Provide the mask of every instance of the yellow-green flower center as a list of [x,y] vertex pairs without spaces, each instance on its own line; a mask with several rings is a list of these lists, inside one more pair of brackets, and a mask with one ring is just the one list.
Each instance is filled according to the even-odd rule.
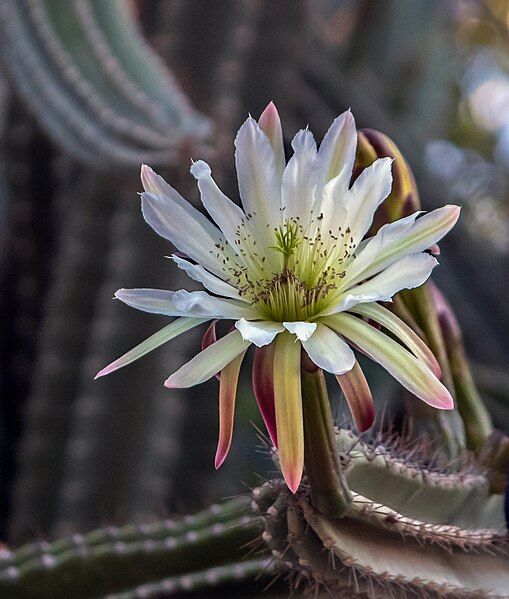
[[230,280],[240,292],[241,296],[249,300],[252,305],[260,310],[260,317],[280,322],[287,321],[310,320],[324,308],[339,289],[341,281],[345,274],[345,268],[355,249],[354,241],[349,228],[323,231],[322,224],[323,217],[320,215],[303,227],[298,217],[286,220],[274,230],[274,244],[266,248],[264,253],[260,254],[252,235],[245,230],[239,230],[238,235],[239,243],[235,249],[237,256],[242,258],[243,265],[239,259],[233,267],[229,267]]

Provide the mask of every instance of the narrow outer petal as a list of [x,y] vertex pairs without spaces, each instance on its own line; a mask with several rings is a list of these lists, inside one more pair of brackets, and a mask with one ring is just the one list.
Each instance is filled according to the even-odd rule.
[[170,340],[187,331],[205,322],[207,319],[189,318],[179,318],[162,329],[132,349],[97,373],[95,379],[111,373],[131,363]]
[[[218,320],[216,319],[211,322],[209,326],[205,332],[202,338],[201,346],[201,350],[205,349],[217,341],[217,336],[216,327]],[[220,372],[214,375],[217,380],[220,380]]]
[[344,394],[354,421],[356,428],[360,433],[370,428],[374,420],[375,413],[372,396],[369,386],[362,370],[358,362],[356,361],[354,367],[348,372],[344,374],[335,376]]
[[249,342],[244,341],[238,331],[233,331],[220,339],[215,343],[203,350],[169,377],[165,382],[165,386],[169,388],[185,388],[194,386],[207,380],[220,371],[237,356],[249,347]]
[[354,306],[350,311],[368,318],[381,325],[399,338],[415,356],[424,362],[437,378],[441,378],[441,371],[439,363],[431,350],[421,338],[405,323],[388,309],[376,303],[365,303]]
[[279,334],[275,342],[274,369],[274,389],[276,420],[279,452],[279,460],[282,473],[288,487],[294,493],[298,488],[301,480],[304,462],[304,438],[300,370],[300,364],[301,344],[288,332]]
[[445,387],[426,366],[401,345],[374,327],[358,318],[345,313],[322,318],[325,323],[333,329],[344,336],[357,346],[367,355],[381,365],[409,391],[430,405],[439,409],[452,409],[455,405],[449,392]]
[[216,327],[218,320],[212,320],[209,326],[205,332],[202,339],[201,346],[201,350],[205,349],[217,341]]
[[286,161],[284,150],[283,135],[280,117],[274,102],[270,102],[261,115],[258,122],[261,129],[266,135],[268,138],[274,153],[276,171],[279,178],[281,180]]
[[341,339],[339,335],[324,324],[319,323],[316,331],[309,339],[301,342],[308,355],[316,366],[337,375],[346,373],[355,365],[355,357],[353,352],[346,342]]
[[230,449],[233,433],[235,405],[238,380],[241,365],[244,357],[247,350],[245,350],[224,367],[221,372],[219,395],[219,435],[217,448],[215,458],[215,469],[219,468],[224,461]]
[[274,447],[278,447],[275,410],[274,389],[274,362],[275,342],[269,345],[255,350],[252,373],[252,377],[253,389],[257,404],[266,427],[268,433]]

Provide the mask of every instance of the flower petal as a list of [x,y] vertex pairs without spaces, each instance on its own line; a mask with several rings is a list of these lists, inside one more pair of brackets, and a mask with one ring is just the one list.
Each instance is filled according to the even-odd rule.
[[369,386],[362,370],[357,360],[352,369],[344,374],[335,376],[343,392],[348,405],[356,427],[359,432],[363,432],[370,428],[374,420],[375,414],[372,396]]
[[[201,346],[201,350],[203,350],[217,341],[216,327],[218,320],[212,320],[209,326],[205,332],[202,338]],[[215,374],[215,378],[220,381],[220,372]]]
[[232,253],[229,247],[225,246],[225,239],[220,230],[171,187],[172,196],[142,192],[142,213],[147,223],[160,235],[169,240],[182,252],[220,277],[224,277],[227,272],[222,262],[226,256],[230,257]]
[[[252,221],[256,226],[261,246],[269,247],[274,244],[273,228],[278,226],[281,221],[281,189],[276,170],[274,153],[267,137],[260,128],[254,119],[249,117],[239,130],[235,140],[236,151],[235,158],[240,195],[246,214],[252,216]],[[270,255],[266,258],[270,261]]]
[[301,480],[304,462],[304,437],[300,369],[300,360],[301,346],[290,333],[279,334],[275,342],[274,365],[274,394],[280,467],[287,485],[293,493],[298,489]]
[[199,264],[193,264],[182,258],[174,254],[171,257],[178,267],[185,271],[192,279],[203,284],[204,287],[215,294],[235,299],[239,299],[239,293],[233,286],[212,274]]
[[210,166],[202,160],[198,160],[192,164],[190,171],[197,180],[201,196],[202,203],[207,211],[220,228],[229,243],[233,248],[238,237],[239,227],[245,219],[245,215],[241,208],[238,206],[221,191],[212,177]]
[[346,373],[355,365],[355,356],[351,349],[338,334],[323,324],[318,323],[316,331],[308,340],[301,342],[311,360],[320,368],[337,375]]
[[305,227],[312,216],[311,212],[315,207],[315,201],[317,158],[317,146],[312,134],[309,130],[301,130],[295,136],[292,142],[294,153],[284,170],[282,182],[282,195],[283,217],[287,219],[294,217],[299,219],[301,224]]
[[352,307],[350,311],[368,318],[381,325],[398,337],[416,357],[423,361],[434,374],[439,378],[441,377],[441,368],[436,358],[431,350],[421,338],[404,322],[388,309],[376,303],[363,303]]
[[274,388],[274,361],[275,343],[271,344],[255,350],[252,373],[252,379],[253,389],[257,404],[273,445],[277,448],[278,444],[277,436],[275,411]]
[[351,284],[375,275],[404,256],[424,251],[442,238],[454,225],[459,217],[460,210],[459,206],[445,206],[424,215],[416,220],[417,213],[395,222],[383,226],[375,236],[366,243],[348,269],[343,284]]
[[165,386],[169,388],[185,388],[194,386],[207,380],[220,371],[236,357],[250,346],[249,342],[244,341],[238,331],[234,331],[229,333],[202,351],[185,364],[168,378],[165,382]]
[[289,332],[295,335],[299,340],[303,341],[307,341],[313,334],[317,328],[317,324],[303,321],[294,321],[292,322],[284,322],[282,323],[285,329]]
[[[165,195],[170,196],[179,195],[161,176],[154,172],[152,168],[145,164],[143,164],[141,168],[141,179],[143,187],[146,192],[158,195]],[[186,201],[182,198],[183,201]]]
[[120,289],[115,293],[115,297],[126,304],[141,311],[169,316],[188,316],[187,312],[183,311],[176,306],[173,300],[175,291],[143,288],[135,288],[133,289]]
[[216,319],[211,321],[209,326],[202,337],[201,348],[203,350],[217,341],[217,336],[216,327],[218,320]]
[[347,193],[344,201],[348,211],[347,224],[350,229],[350,235],[353,239],[353,243],[357,245],[365,235],[372,223],[375,211],[381,203],[390,193],[392,184],[392,174],[391,170],[392,158],[380,158],[363,170]]
[[173,301],[176,307],[186,315],[199,317],[204,316],[211,318],[238,319],[243,317],[254,318],[258,316],[248,303],[238,300],[228,299],[212,296],[203,291],[197,291],[189,292],[185,290],[180,290],[173,293]]
[[131,363],[170,340],[187,331],[205,322],[207,319],[191,318],[179,318],[162,329],[132,349],[97,373],[95,379],[109,374]]
[[215,458],[215,468],[217,469],[221,466],[228,454],[231,444],[233,432],[235,407],[238,379],[241,365],[247,350],[247,348],[221,370],[219,397],[219,434],[217,448]]
[[276,170],[279,180],[281,180],[285,166],[285,156],[284,149],[282,128],[279,114],[274,103],[270,102],[259,118],[258,123],[260,128],[268,138],[274,153]]
[[244,340],[248,341],[259,347],[260,347],[270,344],[274,339],[278,333],[284,331],[284,327],[279,323],[271,321],[249,321],[243,318],[242,318],[235,323],[235,327],[239,330]]
[[345,291],[336,302],[324,310],[322,314],[332,314],[348,310],[357,304],[378,301],[391,301],[393,295],[403,289],[411,289],[419,286],[428,279],[433,269],[439,263],[434,257],[425,253],[420,253],[402,258],[368,281]]
[[357,141],[357,135],[354,118],[349,109],[336,118],[325,135],[318,151],[319,171],[318,177],[319,185],[319,190],[323,188],[327,182],[337,176],[343,171],[345,172],[349,181],[353,170]]
[[334,330],[347,338],[358,347],[372,359],[381,365],[409,391],[430,405],[439,409],[452,409],[455,405],[449,392],[445,387],[425,365],[401,345],[374,327],[356,317],[345,313],[341,313],[322,318],[324,322]]

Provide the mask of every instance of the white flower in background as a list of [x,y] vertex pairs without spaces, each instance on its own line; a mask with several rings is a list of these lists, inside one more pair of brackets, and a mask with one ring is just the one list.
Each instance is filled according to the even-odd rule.
[[[203,205],[212,220],[208,219],[147,166],[142,166],[142,215],[158,234],[171,241],[182,254],[173,256],[175,263],[208,291],[120,289],[115,296],[136,309],[178,318],[96,375],[103,376],[135,360],[165,342],[206,321],[214,319],[204,339],[204,349],[167,379],[166,387],[192,387],[220,373],[220,431],[215,467],[223,463],[231,443],[238,374],[246,351],[252,344],[257,347],[253,369],[253,389],[272,441],[278,447],[281,470],[290,489],[296,491],[302,475],[304,447],[300,371],[302,349],[318,367],[337,376],[359,430],[369,428],[374,416],[370,391],[350,345],[374,359],[416,396],[438,409],[452,409],[454,400],[438,378],[441,370],[430,350],[408,326],[378,302],[388,302],[398,291],[422,285],[438,262],[427,250],[451,229],[459,216],[459,207],[449,205],[426,214],[417,213],[382,227],[374,237],[364,240],[378,206],[389,194],[392,182],[390,158],[378,159],[351,184],[357,141],[355,122],[349,110],[338,117],[327,132],[318,150],[310,130],[300,130],[292,141],[293,155],[286,164],[280,120],[275,107],[271,102],[257,122],[251,117],[242,125],[235,140],[235,157],[242,208],[222,193],[212,177],[209,165],[200,160],[192,164],[191,172],[197,180]],[[232,331],[216,341],[215,322],[219,319],[236,321]],[[375,322],[393,335],[389,336],[369,323]]]

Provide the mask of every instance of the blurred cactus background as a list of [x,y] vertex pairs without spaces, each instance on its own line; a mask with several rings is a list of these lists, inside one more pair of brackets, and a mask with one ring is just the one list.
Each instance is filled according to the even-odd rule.
[[[217,429],[217,380],[190,390],[166,390],[161,384],[199,345],[199,333],[190,333],[109,378],[93,381],[96,371],[161,327],[160,317],[138,313],[111,299],[118,287],[180,288],[182,273],[164,258],[171,250],[142,221],[138,199],[140,163],[150,163],[190,201],[198,198],[189,170],[190,159],[206,158],[212,165],[221,187],[236,198],[232,137],[249,112],[257,117],[271,99],[277,104],[288,140],[307,123],[319,139],[335,116],[351,106],[359,127],[382,131],[394,140],[415,173],[424,210],[450,202],[462,205],[460,224],[441,245],[441,265],[432,277],[454,307],[475,382],[501,438],[490,456],[504,454],[503,434],[509,427],[509,0],[42,0],[0,0],[0,325],[0,541],[12,548],[37,540],[30,555],[13,558],[7,549],[0,581],[26,562],[28,578],[46,544],[64,535],[82,535],[97,527],[132,525],[137,531],[112,529],[106,540],[85,539],[87,547],[137,541],[123,562],[112,562],[112,576],[121,581],[125,567],[137,572],[116,597],[154,597],[216,584],[201,597],[245,597],[266,587],[267,579],[246,586],[241,582],[272,566],[254,550],[248,559],[182,582],[182,568],[169,573],[164,587],[160,569],[146,580],[160,583],[138,587],[149,567],[147,539],[155,544],[158,561],[180,559],[173,545],[159,546],[163,518],[200,511],[223,498],[239,495],[275,476],[275,467],[257,429],[261,425],[249,380],[241,381],[234,445],[229,459],[218,473],[212,468]],[[477,493],[478,513],[435,518],[423,513],[414,517],[433,526],[420,541],[434,543],[435,568],[444,545],[488,546],[496,553],[502,524],[494,520],[483,491],[492,483],[504,487],[503,465],[497,484],[470,466],[437,499],[449,502],[448,494]],[[306,507],[282,506],[265,490],[274,518],[265,528],[277,553],[277,535],[295,534],[310,524],[315,532],[309,546],[293,545],[288,558],[300,570],[313,543],[321,548],[326,534]],[[404,394],[377,366],[365,367],[384,428],[406,429]],[[206,512],[201,521],[184,523],[171,539],[195,539],[194,531],[208,551],[223,551],[228,538],[210,541]],[[247,517],[243,544],[260,533],[263,517],[243,514],[249,502],[235,498],[221,517],[230,524]],[[352,473],[352,490],[370,500],[369,509],[386,501],[370,489],[361,489]],[[30,580],[20,597],[58,597],[49,585],[39,592]],[[107,584],[85,592],[70,588],[62,597],[94,597],[110,591]],[[342,450],[354,463],[378,450],[361,444],[353,457],[340,438]],[[264,596],[287,596],[287,583],[283,575]],[[64,548],[48,545],[46,567],[55,567]],[[338,392],[331,396],[339,423],[347,417]],[[380,576],[376,573],[359,590],[368,595]],[[348,545],[348,524],[332,533]],[[91,581],[94,565],[87,564],[80,575]],[[379,525],[358,510],[365,528]],[[407,521],[401,534],[419,538]],[[486,567],[474,558],[462,570]],[[380,542],[389,545],[391,532],[383,531]],[[419,592],[419,585],[409,584],[404,592]],[[453,533],[439,528],[446,524],[459,527]],[[474,528],[484,529],[485,536],[469,535]],[[456,353],[455,366],[467,358]]]

